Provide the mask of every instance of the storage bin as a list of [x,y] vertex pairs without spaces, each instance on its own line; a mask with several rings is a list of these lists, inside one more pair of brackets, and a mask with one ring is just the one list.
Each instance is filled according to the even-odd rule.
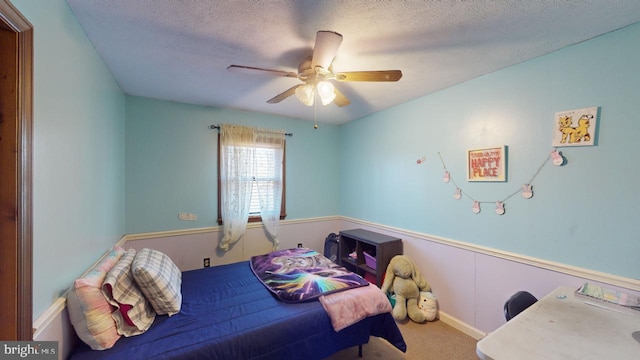
[[363,253],[365,257],[365,264],[369,267],[373,269],[376,269],[376,258],[367,253],[368,252],[363,252]]

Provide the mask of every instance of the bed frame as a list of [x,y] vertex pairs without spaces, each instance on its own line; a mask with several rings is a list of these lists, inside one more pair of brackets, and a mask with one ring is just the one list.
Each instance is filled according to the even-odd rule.
[[69,360],[93,359],[179,359],[202,358],[239,359],[323,359],[340,350],[367,343],[371,335],[384,338],[401,351],[406,351],[406,345],[396,324],[390,313],[379,314],[365,319],[338,332],[333,329],[329,316],[317,300],[300,303],[285,303],[276,299],[254,275],[248,261],[238,263],[182,272],[182,309],[178,314],[171,316],[157,316],[151,328],[143,334],[130,337],[122,337],[111,349],[100,351],[92,350],[79,340],[70,353]]

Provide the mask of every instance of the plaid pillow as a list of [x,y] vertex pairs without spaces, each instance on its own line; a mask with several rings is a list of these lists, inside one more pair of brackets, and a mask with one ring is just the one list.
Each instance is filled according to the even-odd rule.
[[139,288],[133,278],[131,270],[131,266],[136,254],[136,249],[129,249],[109,272],[106,277],[102,285],[102,292],[109,303],[117,308],[111,315],[116,323],[118,333],[127,337],[140,334],[146,331],[150,327],[154,320],[156,315],[152,307]]
[[132,266],[133,277],[148,301],[149,301],[158,315],[168,314],[170,316],[175,314],[180,311],[182,299],[181,290],[181,272],[178,268],[167,255],[159,251],[145,248],[139,251],[136,255],[133,261]]

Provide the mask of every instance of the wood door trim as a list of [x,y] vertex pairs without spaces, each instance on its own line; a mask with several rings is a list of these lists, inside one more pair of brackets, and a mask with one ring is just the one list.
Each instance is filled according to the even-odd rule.
[[16,134],[17,146],[17,208],[16,212],[17,222],[17,243],[15,255],[17,259],[16,287],[17,293],[17,321],[16,328],[17,340],[25,341],[32,340],[33,306],[32,275],[32,186],[33,94],[33,27],[25,17],[7,0],[0,0],[0,22],[16,34],[17,75],[16,88],[17,101],[16,122],[17,130]]

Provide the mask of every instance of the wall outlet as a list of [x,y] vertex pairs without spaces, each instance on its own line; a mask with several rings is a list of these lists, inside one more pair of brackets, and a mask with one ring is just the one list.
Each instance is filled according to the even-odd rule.
[[180,220],[187,221],[196,221],[197,219],[197,214],[191,213],[180,212],[178,217],[179,217]]
[[210,267],[210,258],[204,258],[203,261],[203,267]]
[[302,243],[298,243],[297,246],[298,248],[302,248],[302,246],[303,248]]

